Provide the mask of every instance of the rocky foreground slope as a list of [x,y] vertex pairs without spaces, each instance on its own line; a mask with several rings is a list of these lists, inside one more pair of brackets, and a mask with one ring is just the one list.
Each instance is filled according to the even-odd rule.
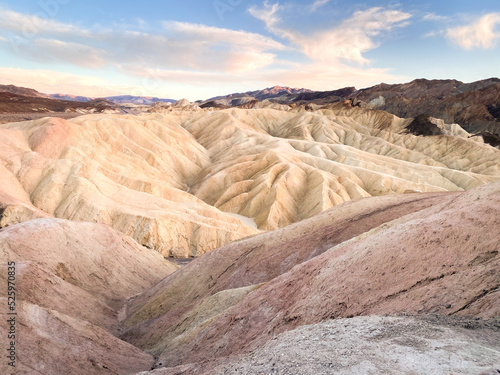
[[[498,245],[500,222],[500,183],[496,182],[464,192],[425,193],[376,197],[344,203],[316,216],[276,231],[264,233],[228,245],[204,255],[178,270],[155,252],[138,245],[131,239],[105,225],[52,219],[36,219],[0,229],[0,252],[2,265],[13,259],[18,265],[18,309],[21,335],[18,343],[19,367],[27,374],[195,374],[220,374],[238,372],[249,374],[350,374],[369,372],[395,374],[485,374],[500,368],[500,283]],[[8,325],[4,320],[0,326],[3,337]]]
[[77,117],[69,121],[52,118],[0,125],[0,174],[7,183],[0,185],[1,227],[39,217],[51,217],[107,224],[166,256],[184,257],[197,256],[238,239],[267,230],[274,230],[316,215],[341,203],[361,198],[413,191],[431,192],[467,190],[500,179],[500,150],[484,144],[480,138],[471,136],[457,125],[433,119],[441,135],[433,136],[416,136],[407,130],[412,120],[398,118],[385,112],[354,107],[349,103],[337,103],[311,112],[303,108],[202,110],[186,101],[171,106],[154,108],[156,112],[138,116],[103,114]]
[[[7,262],[15,262],[15,284],[16,288],[15,311],[17,315],[16,334],[17,372],[12,372],[5,359],[0,362],[1,374],[94,374],[109,373],[126,374],[150,368],[154,361],[152,356],[116,338],[120,331],[120,310],[127,299],[147,289],[178,268],[156,253],[139,245],[130,238],[104,225],[48,218],[32,220],[0,230],[0,262],[2,269],[0,276],[3,285],[7,286]],[[7,288],[0,288],[0,301],[3,307],[7,306]],[[0,326],[1,336],[6,343],[7,319],[2,319]]]
[[[456,316],[464,315],[491,318],[500,316],[499,292],[500,284],[498,246],[499,230],[500,184],[496,183],[477,188],[467,193],[414,196],[410,198],[400,197],[401,201],[375,198],[358,202],[370,206],[368,215],[355,203],[342,205],[315,217],[273,233],[278,239],[268,247],[265,234],[218,249],[185,267],[129,303],[125,325],[129,327],[122,338],[156,355],[163,365],[171,366],[203,361],[252,351],[282,332],[328,320],[355,316],[397,314],[434,314]],[[307,244],[312,229],[316,240],[305,253],[300,243]],[[182,289],[183,280],[198,280],[186,291]],[[347,230],[353,230],[347,238],[341,236]],[[425,198],[419,209],[416,201]]]
[[154,375],[195,374],[218,375],[235,373],[256,375],[277,374],[324,375],[340,374],[344,375],[373,374],[402,375],[411,374],[426,374],[496,375],[498,366],[488,367],[493,363],[500,363],[498,323],[494,321],[477,321],[472,319],[452,318],[431,315],[415,317],[391,317],[369,316],[331,320],[313,325],[303,326],[291,331],[278,335],[261,347],[250,353],[208,362],[184,365],[173,368],[164,368],[149,372],[141,372],[140,375]]

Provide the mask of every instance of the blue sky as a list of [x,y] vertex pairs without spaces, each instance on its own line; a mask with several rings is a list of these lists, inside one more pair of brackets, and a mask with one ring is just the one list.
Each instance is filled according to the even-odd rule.
[[347,86],[366,87],[382,82],[391,83],[406,82],[416,78],[442,79],[453,78],[468,82],[499,75],[500,47],[500,6],[497,0],[454,1],[338,0],[202,0],[162,1],[70,0],[0,1],[0,83],[31,87],[43,92],[95,96],[126,94],[196,100],[229,93],[253,90],[276,85],[308,88],[316,90],[331,90]]

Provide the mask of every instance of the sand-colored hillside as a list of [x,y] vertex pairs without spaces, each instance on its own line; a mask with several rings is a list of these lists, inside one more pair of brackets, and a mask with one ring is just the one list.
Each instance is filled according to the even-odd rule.
[[365,197],[405,192],[409,190],[428,191],[458,191],[471,188],[485,182],[496,180],[500,175],[500,151],[464,137],[419,137],[402,133],[406,122],[384,112],[348,107],[342,104],[329,109],[313,112],[294,111],[286,112],[266,109],[256,110],[225,110],[210,116],[198,114],[198,118],[184,125],[211,154],[213,163],[203,170],[200,180],[192,189],[195,195],[217,208],[254,218],[260,229],[272,230],[315,215],[342,202]]
[[13,212],[11,221],[4,219],[3,226],[24,220],[17,213],[21,209],[28,212],[26,219],[30,219],[35,215],[30,213],[38,208],[49,215],[72,220],[106,223],[130,236],[143,245],[153,248],[165,255],[184,256],[196,256],[233,240],[258,232],[254,229],[246,226],[239,220],[212,207],[187,192],[189,186],[204,166],[209,164],[209,155],[188,132],[177,124],[178,117],[170,121],[152,116],[139,119],[133,116],[89,116],[67,121],[60,119],[45,119],[1,126],[2,144],[0,155],[3,161],[6,176],[12,183],[2,188],[7,205],[18,207],[8,209]]
[[[133,326],[121,337],[158,357],[157,365],[170,367],[248,352],[259,347],[276,335],[303,325],[314,324],[325,320],[363,315],[434,314],[455,316],[498,317],[500,313],[499,294],[500,284],[498,246],[499,231],[500,183],[493,183],[459,194],[415,195],[421,199],[426,198],[419,210],[409,198],[401,197],[400,205],[384,197],[365,199],[370,215],[354,204],[342,205],[318,216],[274,233],[279,238],[274,245],[266,246],[266,234],[219,249],[188,265],[130,303],[127,324]],[[210,282],[193,284],[188,293],[178,292],[179,280],[191,273]],[[300,250],[308,245],[293,247],[294,242],[308,243],[308,235],[312,229],[316,231],[318,241],[302,254]],[[205,308],[221,297],[226,302],[216,311]],[[342,237],[353,225],[365,233],[357,235],[356,230]],[[334,232],[333,238],[343,238],[337,246],[330,235]],[[170,305],[177,295],[180,302]],[[349,216],[349,207],[356,208]]]
[[274,230],[316,215],[338,204],[355,199],[414,191],[430,192],[467,190],[484,183],[500,180],[500,151],[481,142],[456,126],[440,125],[456,136],[417,136],[404,132],[408,121],[381,111],[368,110],[342,103],[309,112],[302,107],[287,111],[267,108],[249,109],[203,110],[196,106],[180,104],[159,112],[140,115],[94,115],[78,117],[68,121],[54,118],[0,125],[0,174],[7,183],[0,186],[0,225],[4,226],[38,217],[54,217],[107,224],[166,256],[186,257],[197,256],[238,239],[259,233],[255,226],[262,230]]

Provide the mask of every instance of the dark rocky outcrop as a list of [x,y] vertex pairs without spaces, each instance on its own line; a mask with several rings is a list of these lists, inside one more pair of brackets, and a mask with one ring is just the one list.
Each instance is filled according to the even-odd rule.
[[222,109],[229,108],[231,107],[222,104],[214,100],[213,100],[200,104],[200,108],[211,108]]
[[487,132],[483,132],[479,134],[483,137],[483,138],[485,142],[495,147],[500,147],[500,135]]
[[442,135],[443,133],[441,129],[436,125],[429,120],[430,115],[421,114],[414,118],[412,122],[406,127],[407,132],[417,135],[429,136],[438,135]]
[[313,101],[317,104],[324,104],[320,102],[325,102],[331,103],[344,100],[344,99],[353,95],[357,90],[353,87],[348,87],[337,90],[329,91],[322,91],[303,93],[299,95],[293,99],[294,102]]

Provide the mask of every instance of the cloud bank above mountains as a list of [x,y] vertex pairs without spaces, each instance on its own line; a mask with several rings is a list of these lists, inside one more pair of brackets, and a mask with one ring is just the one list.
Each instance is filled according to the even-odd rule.
[[[268,86],[277,83],[320,90],[349,86],[363,87],[380,82],[399,82],[413,78],[390,65],[390,54],[397,52],[392,43],[399,43],[416,29],[430,43],[423,35],[439,36],[440,41],[465,50],[493,50],[499,37],[497,26],[500,21],[500,13],[487,13],[464,22],[456,17],[448,17],[399,5],[383,4],[368,8],[359,4],[336,13],[337,3],[327,0],[315,0],[306,4],[290,2],[249,2],[241,5],[231,15],[242,19],[241,26],[238,30],[222,22],[218,26],[168,18],[168,13],[161,21],[136,20],[135,24],[122,22],[113,19],[104,26],[100,24],[71,23],[57,18],[57,14],[30,13],[4,8],[0,13],[0,56],[6,55],[4,66],[0,68],[0,80],[16,84],[16,76],[9,76],[7,67],[31,70],[63,71],[82,77],[89,75],[99,77],[108,94],[123,93],[131,87],[143,91],[133,93],[179,96],[193,91],[202,98],[214,95],[213,86],[225,86],[229,92],[238,83],[240,89]],[[50,92],[61,91],[59,86],[43,75],[37,75],[37,89]],[[96,96],[92,86],[79,88],[79,79],[74,79],[79,94]],[[382,61],[379,54],[372,54],[381,47],[392,51]],[[298,24],[296,15],[304,13],[304,17]],[[322,21],[314,25],[315,17]]]

